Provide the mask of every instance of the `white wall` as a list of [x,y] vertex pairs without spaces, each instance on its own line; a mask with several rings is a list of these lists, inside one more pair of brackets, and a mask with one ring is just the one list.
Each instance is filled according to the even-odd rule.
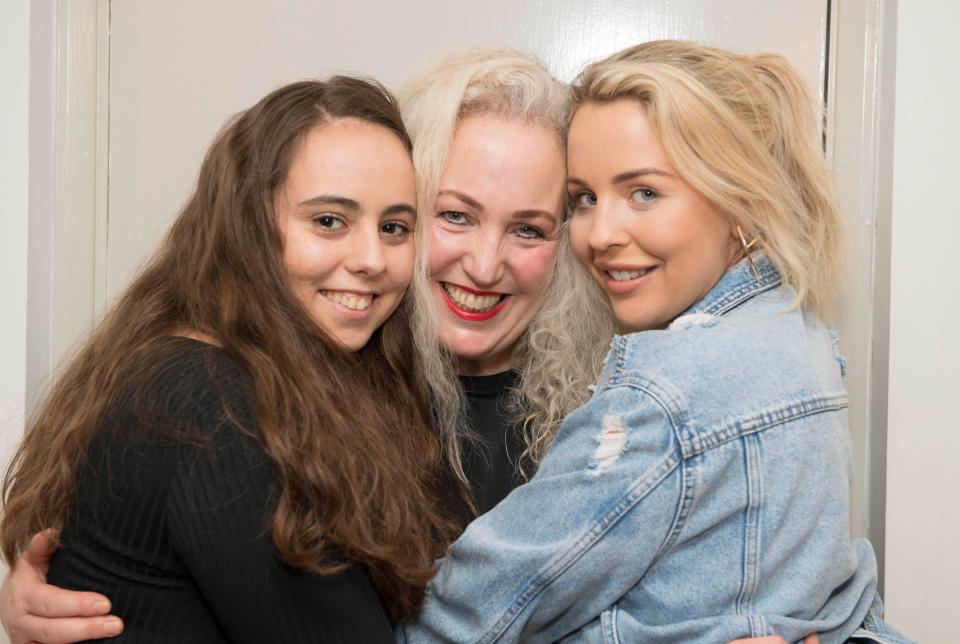
[[30,13],[28,0],[14,0],[0,3],[0,85],[3,89],[3,100],[0,109],[0,237],[0,290],[3,303],[0,318],[0,449],[7,450],[23,431],[26,367],[27,245],[28,215],[29,35]]
[[956,642],[960,592],[960,418],[956,403],[960,394],[960,251],[960,202],[956,196],[960,169],[960,124],[957,113],[960,97],[957,70],[956,24],[960,24],[960,5],[953,0],[911,0],[899,2],[898,12],[891,269],[886,552],[886,597],[889,621],[914,638],[925,643]]
[[[29,58],[30,8],[28,0],[6,0],[0,4],[0,85],[3,89],[3,99],[0,103],[0,224],[0,293],[3,301],[0,317],[0,464],[5,464],[10,451],[23,432],[26,386],[26,343],[28,192]],[[0,574],[5,573],[5,567],[0,563]],[[0,632],[0,641],[6,642],[5,636]]]

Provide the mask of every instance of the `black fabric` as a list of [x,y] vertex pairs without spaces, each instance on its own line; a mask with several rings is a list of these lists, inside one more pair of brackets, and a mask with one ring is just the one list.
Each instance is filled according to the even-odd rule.
[[223,350],[184,338],[170,338],[168,353],[158,361],[142,384],[143,397],[124,396],[111,407],[81,469],[61,543],[49,569],[48,581],[63,588],[98,591],[112,599],[113,611],[125,621],[125,632],[116,640],[143,643],[160,642],[393,642],[392,632],[370,580],[359,565],[330,576],[313,575],[285,566],[275,558],[269,528],[277,484],[275,472],[257,440],[251,388],[247,372]]
[[507,406],[510,390],[517,384],[517,374],[513,370],[485,376],[461,376],[468,406],[468,418],[474,437],[461,442],[463,467],[477,511],[482,514],[488,511],[509,494],[512,489],[523,482],[517,465],[524,451],[524,443],[521,429],[511,422]]

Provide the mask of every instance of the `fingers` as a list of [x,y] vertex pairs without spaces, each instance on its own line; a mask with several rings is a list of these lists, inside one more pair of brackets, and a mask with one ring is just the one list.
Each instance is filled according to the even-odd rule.
[[31,616],[53,618],[82,617],[93,617],[106,615],[110,611],[111,605],[107,598],[97,593],[89,592],[70,591],[46,584],[36,584],[31,588],[24,587],[22,591],[22,604],[23,612]]
[[36,534],[31,539],[25,551],[18,560],[18,564],[22,563],[29,566],[38,574],[45,575],[50,559],[57,549],[58,538],[59,534],[55,529],[48,529]]
[[818,634],[812,634],[807,636],[804,640],[804,644],[818,644],[820,643],[819,639]]
[[86,640],[113,637],[119,635],[123,629],[122,621],[115,616],[86,618],[71,618],[49,619],[32,616],[24,616],[19,622],[20,627],[10,633],[12,642],[23,642],[34,641],[46,644],[64,644]]

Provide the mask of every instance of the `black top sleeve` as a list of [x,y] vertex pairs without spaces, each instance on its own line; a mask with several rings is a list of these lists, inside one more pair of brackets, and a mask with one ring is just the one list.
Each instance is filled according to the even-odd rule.
[[[127,421],[115,431],[102,431],[95,449],[78,486],[63,537],[63,547],[51,565],[51,582],[107,593],[126,625],[123,641],[338,642],[393,642],[392,631],[365,570],[355,564],[332,576],[313,574],[284,565],[275,555],[269,528],[278,488],[275,470],[258,442],[248,375],[221,350],[180,338],[181,347],[173,364],[160,370],[147,389],[150,413],[132,413],[129,407],[113,417]],[[144,428],[176,425],[180,435],[176,440],[143,438],[151,433]],[[109,472],[107,490],[103,490],[104,472]]]

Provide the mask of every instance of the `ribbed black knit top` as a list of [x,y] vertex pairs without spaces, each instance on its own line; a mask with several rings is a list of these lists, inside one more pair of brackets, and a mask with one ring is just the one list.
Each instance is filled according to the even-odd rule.
[[276,499],[276,473],[257,440],[250,379],[244,368],[221,349],[185,338],[170,338],[165,353],[139,387],[144,396],[123,396],[112,405],[80,471],[59,550],[51,562],[47,581],[64,588],[99,591],[112,599],[113,611],[125,621],[125,631],[117,641],[144,643],[289,642],[393,643],[393,634],[368,576],[358,565],[331,576],[312,575],[283,565],[275,556],[268,527]]

